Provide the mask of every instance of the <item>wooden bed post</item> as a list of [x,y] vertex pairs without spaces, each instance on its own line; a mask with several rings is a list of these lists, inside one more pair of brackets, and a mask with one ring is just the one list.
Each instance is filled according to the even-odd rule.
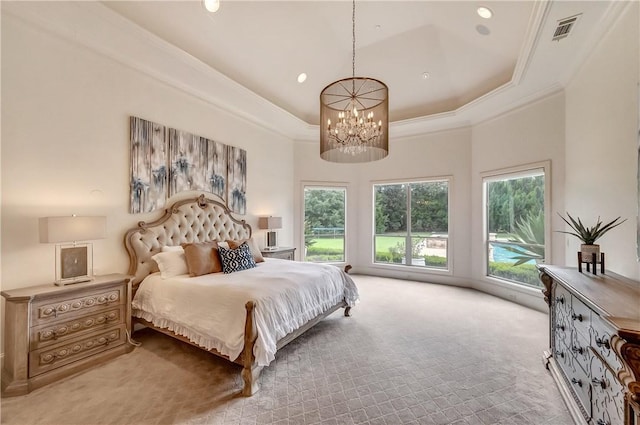
[[[350,305],[345,307],[344,316],[346,317],[350,317],[351,315],[350,311],[351,309]],[[352,267],[350,264],[347,264],[344,269],[344,271],[347,275],[352,268]]]
[[243,369],[241,375],[244,381],[244,386],[242,392],[242,396],[251,396],[259,390],[258,380],[262,367],[254,364],[254,356],[253,351],[256,339],[257,339],[257,331],[255,326],[254,315],[255,301],[249,301],[245,304],[246,312],[247,312],[245,326],[243,357]]

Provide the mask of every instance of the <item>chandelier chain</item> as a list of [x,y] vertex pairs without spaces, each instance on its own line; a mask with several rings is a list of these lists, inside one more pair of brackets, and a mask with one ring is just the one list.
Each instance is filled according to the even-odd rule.
[[352,77],[355,78],[355,60],[356,42],[355,21],[355,0],[353,0],[352,15]]

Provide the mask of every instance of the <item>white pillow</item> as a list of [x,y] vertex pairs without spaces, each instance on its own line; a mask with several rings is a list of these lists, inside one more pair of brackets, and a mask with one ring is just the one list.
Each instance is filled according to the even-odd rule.
[[183,252],[184,254],[184,250],[182,246],[181,245],[177,245],[175,246],[163,246],[161,250],[161,252]]
[[164,279],[184,274],[188,274],[188,269],[184,252],[181,247],[180,251],[177,250],[173,251],[161,252],[150,257],[157,262],[162,278]]

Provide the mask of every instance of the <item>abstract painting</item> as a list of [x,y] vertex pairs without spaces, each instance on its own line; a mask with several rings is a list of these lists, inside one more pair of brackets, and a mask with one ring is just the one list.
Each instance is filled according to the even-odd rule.
[[236,147],[228,146],[228,207],[233,212],[244,215],[246,212],[246,151]]
[[227,176],[228,146],[219,142],[203,138],[202,140],[206,143],[207,149],[207,159],[206,175],[208,186],[208,190],[212,193],[218,196],[225,201],[227,200]]
[[170,128],[169,133],[170,166],[169,177],[170,187],[169,196],[172,196],[183,191],[194,190],[200,191],[207,190],[206,175],[207,162],[206,149],[206,143],[203,143],[200,137],[187,132]]
[[209,192],[217,196],[227,203],[232,212],[246,215],[246,151],[184,131],[165,127],[158,124],[131,116],[131,213],[144,213],[163,208],[168,198],[183,191],[200,191]]
[[130,209],[130,213],[146,213],[164,207],[167,197],[167,154],[166,131],[165,127],[159,124],[136,117],[130,117],[130,134],[131,152]]

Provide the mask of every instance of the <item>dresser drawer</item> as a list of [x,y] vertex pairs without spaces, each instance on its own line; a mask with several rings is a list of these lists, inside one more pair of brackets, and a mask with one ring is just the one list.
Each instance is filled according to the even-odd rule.
[[574,391],[587,414],[590,416],[591,409],[590,388],[590,380],[587,374],[580,366],[575,366],[571,372],[573,373],[567,376],[569,384]]
[[123,285],[107,288],[88,295],[80,295],[76,297],[67,297],[33,303],[31,307],[31,326],[35,326],[60,319],[91,311],[95,311],[99,308],[116,304],[124,304],[126,297],[126,287]]
[[616,372],[621,369],[620,361],[612,348],[610,344],[612,332],[611,328],[596,314],[593,313],[591,323],[591,345],[594,351],[603,359],[613,372]]
[[29,378],[84,358],[98,353],[125,343],[126,339],[125,326],[121,325],[102,332],[96,333],[84,338],[80,338],[61,344],[33,351],[29,355]]
[[574,296],[572,296],[571,307],[571,313],[570,318],[575,329],[585,337],[588,342],[589,335],[590,319],[591,311],[584,303]]
[[577,364],[581,367],[584,372],[588,372],[589,370],[592,354],[589,344],[589,339],[580,333],[574,331],[572,332],[570,349],[575,360]]
[[96,312],[71,319],[30,328],[30,349],[35,350],[63,342],[73,338],[80,337],[88,333],[98,332],[117,324],[125,323],[125,312],[126,310],[124,305],[115,305],[112,307],[108,307]]
[[624,423],[624,391],[622,385],[616,380],[612,371],[595,354],[591,361],[592,409],[592,416],[594,419],[594,424],[621,425]]
[[571,347],[571,329],[568,324],[569,319],[565,316],[562,317],[557,317],[555,322],[553,331],[554,339],[554,346],[559,348],[561,345],[565,347]]
[[564,287],[556,285],[555,290],[555,295],[553,299],[553,305],[554,311],[557,317],[562,319],[570,317],[571,303],[571,295]]

